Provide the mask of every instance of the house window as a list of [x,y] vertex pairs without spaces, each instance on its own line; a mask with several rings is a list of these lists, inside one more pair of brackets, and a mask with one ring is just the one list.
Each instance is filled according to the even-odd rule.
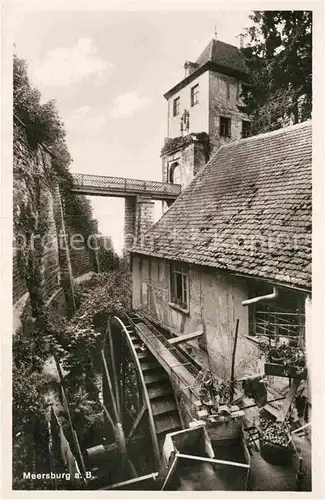
[[231,137],[231,119],[227,117],[220,117],[220,136],[225,137]]
[[177,306],[185,310],[188,310],[189,301],[188,296],[188,266],[180,263],[172,262],[170,266],[170,300],[172,304]]
[[230,99],[230,82],[226,82],[227,100],[228,99]]
[[240,100],[240,95],[241,91],[240,82],[237,82],[236,98],[238,102],[239,98]]
[[250,308],[250,316],[249,320],[250,324],[250,335],[257,336],[261,336],[268,339],[273,339],[276,341],[281,341],[288,337],[293,344],[298,343],[299,339],[304,337],[305,316],[304,312],[280,307],[263,306],[256,304],[256,306]]
[[196,84],[195,86],[191,88],[191,106],[193,106],[199,103],[199,84]]
[[250,133],[250,122],[246,120],[243,120],[242,123],[242,138],[246,138],[249,137]]
[[178,97],[173,100],[173,116],[175,116],[179,115],[180,111],[180,97]]
[[[279,297],[271,302],[259,302],[250,306],[249,311],[249,335],[255,336],[261,336],[268,339],[281,340],[288,338],[293,343],[297,343],[299,338],[304,337],[305,331],[305,314],[303,304],[303,299],[299,296],[295,294],[281,290]],[[265,287],[262,285],[255,285],[250,291],[250,296],[260,296],[269,293],[270,287]]]

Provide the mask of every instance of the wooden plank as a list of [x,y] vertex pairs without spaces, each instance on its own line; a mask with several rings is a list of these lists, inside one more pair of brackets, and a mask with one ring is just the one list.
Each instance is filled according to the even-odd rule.
[[307,375],[307,368],[302,369],[293,367],[285,367],[283,364],[266,362],[264,365],[264,371],[265,375],[275,376],[282,377],[297,379],[306,379]]
[[162,486],[161,487],[161,491],[163,491],[168,483],[173,474],[173,471],[174,473],[178,458],[178,457],[177,453],[174,450],[171,455],[171,460],[166,477]]
[[289,391],[283,403],[283,405],[281,409],[280,410],[280,419],[283,423],[286,420],[297,391],[299,387],[301,380],[299,379],[293,379],[293,381]]
[[164,345],[150,330],[144,323],[139,323],[136,325],[139,336],[149,350],[171,377],[176,376],[179,387],[184,390],[188,389],[190,392],[194,403],[195,399],[200,401],[199,388],[196,377],[189,372],[183,364],[180,364],[179,360],[172,352],[171,348]]
[[251,465],[242,463],[218,459],[198,456],[185,454],[181,453],[177,453],[177,457],[180,458],[184,458],[197,461],[208,462],[217,464],[228,465],[236,467],[244,468],[249,469]]
[[175,345],[173,344],[179,344],[202,336],[204,332],[200,331],[196,331],[196,332],[191,333],[178,336],[171,339],[168,339],[169,344]]
[[62,372],[61,366],[59,362],[55,356],[54,357],[55,362],[60,380],[61,390],[65,408],[67,413],[70,428],[76,448],[78,452],[81,466],[83,474],[84,474],[83,479],[84,482],[87,483],[85,466],[79,443],[77,434],[74,429],[72,421],[71,413],[70,408],[65,389],[65,383]]

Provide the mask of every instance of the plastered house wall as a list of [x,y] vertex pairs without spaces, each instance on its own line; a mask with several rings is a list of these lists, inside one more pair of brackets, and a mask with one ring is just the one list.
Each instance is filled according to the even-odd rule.
[[[186,86],[169,98],[168,103],[168,115],[167,138],[174,138],[181,135],[180,123],[181,117],[185,109],[190,112],[189,121],[189,133],[196,132],[209,132],[209,75],[207,71],[199,76]],[[191,88],[198,84],[199,84],[199,103],[191,107]],[[175,98],[180,97],[180,112],[178,116],[173,116],[173,103]]]
[[245,280],[215,270],[193,265],[189,266],[189,310],[187,314],[180,311],[170,304],[169,287],[169,261],[137,255],[133,255],[132,263],[133,301],[133,308],[142,310],[176,333],[183,334],[202,331],[207,347],[211,367],[217,376],[224,378],[230,377],[231,365],[231,358],[234,342],[236,320],[239,319],[239,332],[236,356],[236,378],[256,372],[259,368],[260,362],[257,347],[245,337],[249,334],[248,325],[248,309],[242,305],[242,301],[248,298],[248,292]]

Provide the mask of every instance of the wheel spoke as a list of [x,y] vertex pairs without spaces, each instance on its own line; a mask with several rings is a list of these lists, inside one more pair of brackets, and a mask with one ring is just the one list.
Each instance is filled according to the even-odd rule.
[[109,389],[113,407],[114,412],[115,422],[118,423],[119,421],[119,416],[116,402],[111,379],[106,360],[104,352],[104,350],[101,351],[101,352],[104,370]]
[[110,322],[110,320],[108,320],[107,325],[106,335],[108,334],[109,343],[110,351],[110,356],[113,378],[114,385],[115,391],[115,399],[116,403],[117,411],[119,415],[119,421],[121,421],[122,420],[121,415],[121,411],[120,392],[118,376],[116,366],[116,362],[114,346],[111,327]]
[[113,430],[115,434],[115,425],[113,420],[105,405],[103,403],[102,405],[104,412],[105,415],[107,419],[111,425],[113,429]]
[[133,424],[128,436],[127,436],[126,440],[126,444],[128,444],[131,440],[142,418],[147,408],[146,405],[143,405],[140,411]]
[[138,474],[134,466],[134,465],[130,459],[128,458],[127,460],[130,467],[131,473],[134,478],[138,477]]

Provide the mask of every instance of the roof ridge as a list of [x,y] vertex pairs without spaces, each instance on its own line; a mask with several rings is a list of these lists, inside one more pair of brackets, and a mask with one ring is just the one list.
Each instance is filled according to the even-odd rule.
[[282,127],[279,129],[272,131],[266,132],[245,138],[242,138],[222,145],[216,152],[220,150],[222,146],[223,147],[227,148],[239,143],[251,141],[272,136],[274,136],[286,133],[295,129],[303,128],[308,126],[312,126],[312,121],[313,120],[309,119],[302,122],[284,127]]
[[225,42],[221,40],[215,40],[216,42],[221,43],[225,45],[227,45],[231,47],[235,48],[239,50],[239,48],[237,46],[227,42]]
[[214,39],[212,39],[210,43],[210,51],[209,60],[212,60],[213,52],[214,44],[216,40]]

